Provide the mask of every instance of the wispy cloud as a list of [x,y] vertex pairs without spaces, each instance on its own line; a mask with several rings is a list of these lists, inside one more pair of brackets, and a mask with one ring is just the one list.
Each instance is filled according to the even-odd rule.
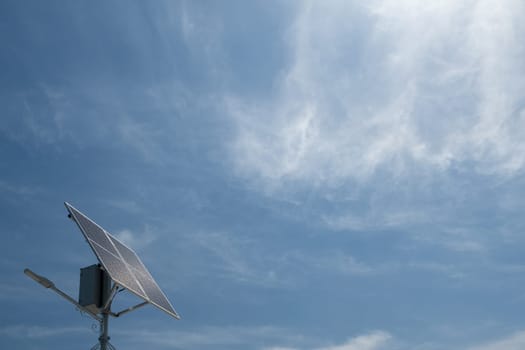
[[18,338],[26,338],[33,339],[53,337],[58,336],[75,334],[84,333],[89,333],[90,329],[87,327],[51,327],[28,325],[13,325],[0,328],[0,335],[9,337]]
[[391,263],[370,264],[338,249],[315,250],[311,252],[296,250],[286,250],[278,249],[274,251],[263,248],[260,242],[254,239],[240,238],[236,235],[221,232],[205,233],[193,233],[188,239],[194,246],[192,250],[197,251],[204,249],[203,256],[207,256],[206,261],[213,266],[214,277],[218,276],[236,283],[259,286],[267,288],[296,288],[315,274],[320,275],[337,275],[345,278],[358,276],[365,277],[414,267]]
[[[35,298],[35,295],[39,295],[35,292],[34,288],[30,288],[24,285],[20,285],[13,283],[0,283],[0,300],[7,300],[24,299]],[[40,290],[37,292],[41,292]]]
[[[451,343],[445,339],[412,343],[408,340],[399,339],[390,333],[382,330],[373,331],[356,335],[341,343],[327,344],[328,340],[294,333],[287,329],[270,326],[234,326],[216,327],[206,326],[200,328],[198,332],[179,330],[164,329],[154,330],[134,329],[125,331],[119,330],[113,331],[114,337],[118,337],[132,344],[155,344],[163,348],[169,348],[174,346],[191,349],[228,346],[247,346],[264,350],[387,350],[410,349],[438,349],[447,348],[451,349],[486,350],[515,350],[522,349],[525,344],[525,333],[520,331],[499,339],[482,342],[472,346]],[[8,327],[0,333],[17,334],[17,335],[29,333],[24,327]],[[54,335],[54,330],[42,329],[35,327],[34,336],[43,336]],[[67,332],[78,332],[75,328],[66,328]]]
[[104,203],[114,207],[118,209],[126,211],[126,212],[135,213],[141,212],[142,210],[141,206],[137,203],[138,202],[133,200],[119,199],[106,199],[108,200],[104,200]]
[[306,271],[310,274],[313,270],[317,270],[322,273],[328,273],[346,275],[353,275],[360,276],[373,275],[384,271],[384,266],[376,266],[360,261],[351,255],[335,250],[321,252],[317,251],[313,254],[297,251],[287,252],[280,258],[274,258],[272,265],[279,269],[291,269],[296,271],[297,267],[301,265],[301,271]]
[[121,117],[119,122],[116,125],[116,131],[123,145],[132,149],[144,160],[148,162],[161,163],[169,157],[159,140],[165,136],[165,130],[159,125],[154,126],[146,121],[138,121],[128,117]]
[[15,184],[4,181],[0,179],[0,192],[8,193],[13,194],[24,197],[31,196],[43,193],[46,191],[44,189],[38,186],[30,186]]
[[[310,251],[302,250],[283,250],[269,251],[260,247],[256,240],[250,239],[243,239],[229,233],[200,233],[186,237],[193,247],[187,249],[198,252],[203,249],[199,256],[206,257],[207,265],[213,265],[212,276],[229,280],[230,282],[272,288],[292,289],[298,288],[315,276],[323,276],[322,278],[329,276],[337,276],[341,279],[364,278],[376,278],[382,276],[396,274],[402,275],[422,271],[435,276],[441,276],[451,279],[458,280],[466,278],[473,270],[474,263],[455,259],[449,260],[437,259],[430,257],[415,257],[411,259],[402,259],[390,256],[371,262],[364,258],[360,258],[349,252],[334,248]],[[457,243],[458,247],[451,248],[444,246],[449,243],[454,244],[452,239],[443,239],[442,250],[453,249],[461,254],[467,252],[471,254],[478,254],[482,248],[475,242],[462,241]],[[478,266],[483,263],[484,268],[491,271],[504,269],[510,273],[521,271],[519,265],[514,266],[503,266],[497,261],[477,261]],[[415,245],[419,247],[428,243],[413,241]],[[200,268],[196,267],[193,273],[197,273]]]
[[150,244],[156,240],[156,236],[148,226],[141,232],[134,231],[127,229],[123,229],[118,231],[114,233],[115,237],[126,244],[134,249],[139,250]]
[[524,117],[523,100],[520,94],[524,86],[523,45],[519,38],[523,28],[519,15],[524,5],[516,1],[481,1],[462,3],[446,1],[435,4],[416,4],[411,1],[397,1],[383,0],[362,5],[341,1],[303,3],[288,37],[293,59],[283,77],[278,83],[279,95],[264,102],[247,102],[229,95],[226,105],[239,130],[230,150],[238,171],[242,176],[255,177],[267,186],[277,186],[290,181],[304,181],[310,184],[328,184],[348,179],[365,180],[382,169],[396,176],[414,173],[414,167],[430,167],[439,172],[459,162],[473,162],[476,172],[512,176],[525,166]]
[[215,233],[199,233],[193,234],[188,238],[202,248],[206,249],[220,263],[215,265],[224,276],[242,283],[246,283],[269,287],[282,286],[289,283],[277,277],[275,269],[269,268],[270,264],[264,264],[267,260],[263,258],[258,258],[261,254],[254,254],[256,246],[251,240],[239,238],[227,233],[213,232]]
[[302,344],[306,342],[308,338],[301,335],[290,334],[287,330],[276,327],[268,326],[258,326],[248,327],[236,326],[214,327],[205,326],[196,331],[188,331],[160,330],[152,331],[140,329],[129,331],[115,331],[114,334],[126,337],[127,341],[134,344],[155,344],[166,347],[177,347],[193,349],[222,346],[235,346],[244,345],[253,348],[262,347],[262,344],[269,343],[294,344]]
[[411,210],[396,208],[384,208],[388,210],[381,212],[374,210],[370,210],[363,214],[353,213],[338,215],[325,215],[323,218],[324,223],[329,227],[335,230],[349,230],[356,231],[380,229],[388,229],[411,226],[427,222],[432,215],[427,208],[415,208]]

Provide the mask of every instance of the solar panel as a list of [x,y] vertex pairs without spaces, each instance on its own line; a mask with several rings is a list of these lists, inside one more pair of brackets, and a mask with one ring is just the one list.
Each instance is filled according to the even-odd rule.
[[65,206],[85,237],[101,264],[110,276],[113,281],[122,287],[127,289],[145,300],[178,319],[180,318],[176,311],[135,252],[75,208],[66,202]]

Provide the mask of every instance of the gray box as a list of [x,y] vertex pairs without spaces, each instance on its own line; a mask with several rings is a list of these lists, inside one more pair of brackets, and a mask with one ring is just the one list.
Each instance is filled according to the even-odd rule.
[[80,269],[79,304],[96,314],[100,312],[109,295],[111,286],[110,287],[111,281],[106,273],[101,268],[99,264],[96,264]]

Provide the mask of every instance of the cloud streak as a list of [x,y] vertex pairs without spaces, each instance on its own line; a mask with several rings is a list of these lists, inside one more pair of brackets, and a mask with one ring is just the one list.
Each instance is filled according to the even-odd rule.
[[525,345],[525,331],[520,331],[503,338],[495,341],[491,341],[485,344],[474,346],[467,349],[471,350],[514,350],[523,349]]
[[[314,350],[381,350],[392,349],[391,344],[392,337],[389,333],[382,331],[376,331],[354,337],[341,344],[327,346],[316,348]],[[264,348],[264,350],[297,350],[300,348],[295,348],[285,347],[275,346],[277,347]]]
[[89,333],[89,328],[85,327],[46,327],[42,326],[22,325],[16,325],[12,326],[7,326],[0,329],[0,335],[10,337],[16,338],[33,339],[45,338],[68,335],[83,333]]

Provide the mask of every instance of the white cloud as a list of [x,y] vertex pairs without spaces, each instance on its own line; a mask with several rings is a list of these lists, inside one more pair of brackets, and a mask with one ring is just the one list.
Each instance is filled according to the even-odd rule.
[[[391,349],[391,342],[392,336],[386,332],[382,331],[375,331],[373,332],[357,336],[348,340],[345,343],[336,345],[315,348],[315,350],[370,350]],[[278,347],[274,347],[264,348],[264,350],[299,350],[299,348],[287,347]]]
[[513,334],[505,338],[468,348],[470,350],[520,350],[525,348],[525,331],[521,331]]
[[[344,343],[331,346],[321,347],[315,348],[315,350],[365,350],[396,349],[400,347],[393,343],[394,338],[389,333],[382,331],[375,331],[366,334],[360,335],[350,339]],[[469,350],[516,350],[525,348],[525,331],[519,331],[501,339],[490,341],[473,346],[465,347]],[[425,345],[422,344],[414,345],[405,344],[406,348],[413,349],[436,349],[440,348],[459,349],[460,347],[451,344],[445,345],[447,343],[425,343]],[[276,346],[274,347],[267,347],[263,350],[294,350],[305,349],[302,347],[282,347]]]
[[418,174],[413,168],[429,167],[437,171],[447,169],[454,163],[473,162],[476,172],[512,176],[525,167],[525,102],[520,93],[525,86],[524,45],[520,38],[524,28],[520,17],[525,5],[518,1],[445,1],[434,3],[382,0],[363,5],[346,1],[304,2],[288,37],[293,60],[283,77],[279,81],[277,98],[263,102],[241,101],[234,96],[226,98],[226,105],[237,126],[237,134],[231,148],[237,171],[243,176],[256,178],[269,188],[283,185],[289,181],[303,181],[309,184],[334,184],[348,179],[363,181],[381,169],[395,175]]
[[140,344],[156,344],[160,346],[186,348],[190,349],[199,348],[233,346],[242,346],[250,348],[257,348],[267,350],[384,350],[394,348],[393,338],[389,333],[382,331],[374,331],[356,336],[341,344],[323,346],[317,345],[326,341],[308,336],[294,333],[287,329],[271,326],[226,326],[222,327],[202,326],[198,332],[168,329],[152,330],[137,329],[124,331],[115,330],[114,335],[126,340],[135,345]]
[[128,229],[124,229],[117,231],[114,235],[116,238],[134,249],[141,249],[155,241],[157,237],[147,226],[143,231],[139,233]]
[[[270,326],[229,326],[219,327],[205,326],[200,328],[198,332],[167,329],[147,330],[143,329],[117,330],[113,331],[114,337],[119,337],[121,344],[124,340],[136,346],[142,344],[156,344],[162,347],[200,348],[243,345],[264,350],[391,350],[404,348],[409,349],[443,349],[494,350],[515,350],[522,349],[525,345],[525,331],[520,331],[498,340],[488,341],[472,346],[460,346],[445,342],[408,343],[395,337],[386,331],[379,330],[357,335],[340,344],[326,345],[318,345],[327,341],[303,335],[291,333],[286,329]],[[60,329],[51,329],[39,327],[13,326],[0,330],[0,334],[10,336],[19,336],[30,334],[34,337],[49,336],[59,334]],[[79,328],[63,328],[64,332],[80,332]]]
[[392,338],[388,333],[380,331],[376,331],[368,334],[358,336],[349,340],[345,343],[340,345],[330,346],[321,348],[318,350],[374,350],[385,349],[385,347]]

